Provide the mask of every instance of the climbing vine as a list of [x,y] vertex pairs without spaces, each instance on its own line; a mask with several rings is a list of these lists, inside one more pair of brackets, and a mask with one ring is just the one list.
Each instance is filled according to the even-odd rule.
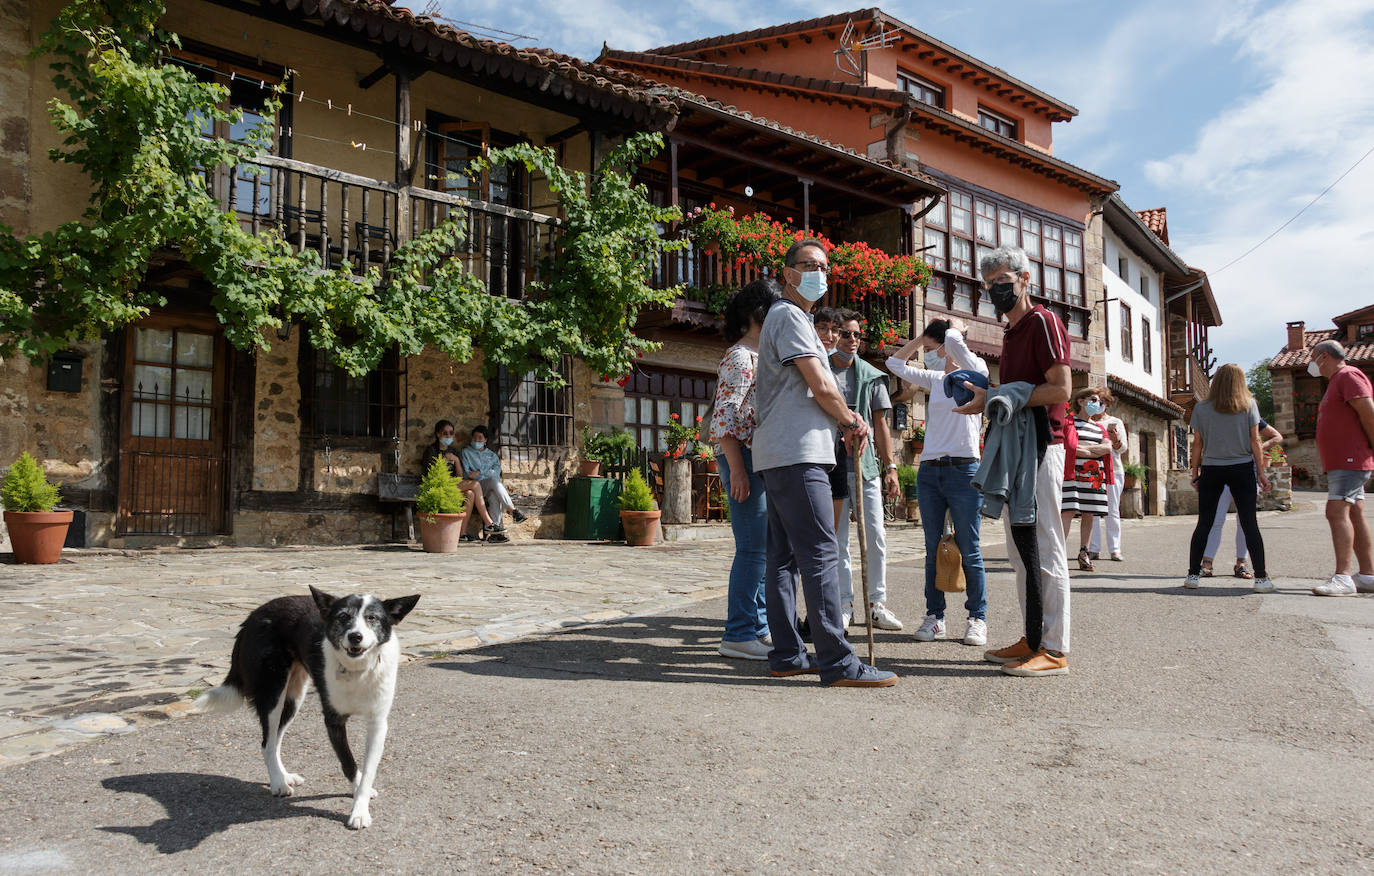
[[273,228],[253,235],[207,191],[204,169],[243,164],[268,151],[281,92],[274,92],[258,125],[240,142],[202,136],[207,122],[241,122],[243,113],[228,106],[228,90],[162,60],[180,41],[157,26],[166,9],[162,0],[74,0],[60,11],[33,54],[47,56],[60,94],[47,107],[63,143],[49,153],[53,161],[79,168],[90,184],[90,201],[78,219],[26,237],[0,224],[0,356],[25,355],[32,359],[134,322],[167,301],[144,281],[153,262],[173,251],[205,276],[227,341],[240,350],[266,346],[264,331],[290,321],[303,325],[314,348],[357,377],[372,369],[389,349],[410,357],[431,346],[462,362],[480,346],[488,374],[499,365],[557,380],[559,358],[574,354],[602,373],[625,373],[635,354],[651,345],[632,333],[640,307],[669,299],[672,292],[649,289],[650,271],[664,245],[655,228],[676,214],[650,204],[644,190],[630,183],[629,169],[662,147],[658,135],[638,135],[610,154],[591,181],[558,167],[550,150],[518,146],[493,155],[492,161],[520,161],[545,173],[568,218],[546,277],[523,303],[492,295],[449,254],[462,246],[460,213],[397,249],[385,272],[376,266],[355,277],[348,268],[326,269],[315,251],[294,252]]

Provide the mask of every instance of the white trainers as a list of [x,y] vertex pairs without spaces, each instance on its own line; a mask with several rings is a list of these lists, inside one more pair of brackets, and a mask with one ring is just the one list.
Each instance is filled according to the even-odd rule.
[[1365,575],[1357,572],[1353,577],[1357,592],[1362,593],[1374,593],[1374,575]]
[[986,645],[987,641],[987,628],[985,620],[976,618],[969,618],[965,634],[962,641],[965,645],[978,646]]
[[851,605],[842,610],[842,628],[847,628],[854,622],[854,615],[852,605]]
[[927,614],[918,628],[914,633],[914,638],[918,641],[927,642],[946,637],[946,623],[944,619],[937,618],[933,615]]
[[871,616],[875,627],[879,629],[895,631],[903,630],[903,624],[891,611],[887,609],[884,603],[878,602],[873,605]]
[[761,661],[767,660],[771,648],[771,643],[766,643],[761,639],[736,642],[721,641],[718,651],[721,656],[738,659]]
[[1183,587],[1187,589],[1198,589],[1200,586],[1200,580],[1198,575],[1188,575],[1185,579]]
[[[1355,596],[1358,592],[1354,581],[1349,574],[1333,574],[1326,582],[1312,589],[1313,594],[1320,596]],[[1258,581],[1255,586],[1258,588]]]
[[1271,579],[1266,577],[1256,579],[1252,588],[1254,593],[1272,593],[1277,589]]

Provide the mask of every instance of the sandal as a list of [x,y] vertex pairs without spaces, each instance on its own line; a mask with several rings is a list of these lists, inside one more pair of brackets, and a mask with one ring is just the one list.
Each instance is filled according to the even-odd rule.
[[1247,567],[1244,561],[1237,561],[1233,570],[1233,575],[1238,578],[1248,580],[1252,580],[1254,576]]
[[1096,571],[1091,561],[1089,552],[1086,548],[1082,548],[1079,553],[1077,560],[1080,571]]
[[1209,578],[1214,576],[1212,560],[1204,559],[1201,564],[1200,577],[1204,577]]

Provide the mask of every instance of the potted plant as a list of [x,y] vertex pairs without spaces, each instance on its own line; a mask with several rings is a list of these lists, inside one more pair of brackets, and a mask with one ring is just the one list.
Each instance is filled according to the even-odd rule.
[[1124,482],[1123,486],[1127,489],[1136,487],[1139,481],[1145,479],[1150,469],[1142,463],[1134,462],[1128,462],[1123,465]]
[[694,425],[689,426],[681,421],[679,413],[671,413],[666,428],[665,440],[668,449],[666,456],[670,459],[680,459],[685,455],[690,456],[699,446],[699,431],[702,418],[698,416]]
[[698,446],[698,457],[705,462],[705,470],[710,473],[714,473],[718,472],[718,463],[713,448],[703,444]]
[[620,516],[625,531],[627,545],[636,546],[650,546],[654,544],[657,525],[662,512],[657,510],[649,488],[638,468],[632,468],[626,478],[619,498]]
[[601,432],[593,433],[589,424],[583,428],[583,435],[580,465],[580,475],[584,477],[598,477],[600,473],[600,468],[605,459],[605,444],[606,434]]
[[49,564],[58,562],[74,512],[53,510],[60,498],[58,486],[48,483],[42,469],[26,450],[10,467],[0,487],[0,499],[16,563]]
[[918,455],[924,450],[925,430],[924,420],[915,422],[912,431],[912,436],[909,441],[912,452]]
[[416,496],[416,510],[419,517],[422,548],[427,552],[447,553],[456,551],[463,528],[467,518],[465,498],[449,468],[448,463],[441,458],[436,458],[420,481]]
[[918,493],[918,470],[914,465],[900,464],[897,470],[899,483],[905,502],[905,516],[908,521],[914,521],[919,519]]

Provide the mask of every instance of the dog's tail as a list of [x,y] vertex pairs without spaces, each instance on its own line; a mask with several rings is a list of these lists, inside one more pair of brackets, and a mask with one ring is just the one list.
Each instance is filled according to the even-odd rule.
[[241,707],[246,704],[247,700],[239,689],[227,681],[226,683],[204,692],[194,700],[189,710],[192,713],[229,712]]

